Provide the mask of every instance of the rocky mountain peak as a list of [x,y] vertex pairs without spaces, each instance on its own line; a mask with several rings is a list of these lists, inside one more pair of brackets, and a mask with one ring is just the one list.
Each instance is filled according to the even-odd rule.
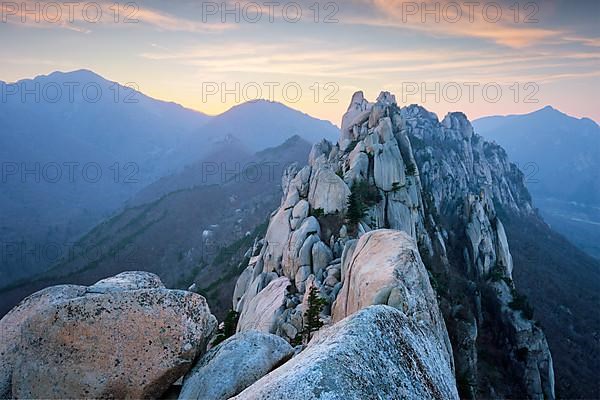
[[[417,105],[399,108],[392,93],[382,92],[374,103],[367,101],[362,92],[356,92],[343,118],[340,137],[336,145],[324,140],[314,145],[309,156],[309,165],[301,169],[292,165],[284,174],[282,181],[284,192],[280,207],[272,215],[266,235],[253,250],[249,265],[238,279],[232,305],[241,315],[238,330],[261,328],[295,343],[306,327],[305,315],[308,295],[314,287],[325,303],[321,316],[326,326],[372,304],[384,304],[400,309],[424,327],[438,344],[447,363],[443,368],[456,369],[461,395],[467,397],[504,395],[554,398],[554,384],[551,357],[543,333],[519,307],[520,298],[512,280],[513,263],[504,229],[496,208],[527,214],[532,212],[530,197],[524,185],[523,174],[508,161],[506,154],[499,146],[485,141],[475,133],[471,124],[463,112],[448,113],[440,123],[436,115]],[[492,383],[485,367],[477,361],[477,335],[495,323],[505,332],[502,349],[508,362],[523,373],[516,384],[509,376]],[[455,291],[440,287],[435,277],[463,288]],[[440,313],[450,322],[448,330],[445,325]],[[261,304],[270,304],[267,313]]]

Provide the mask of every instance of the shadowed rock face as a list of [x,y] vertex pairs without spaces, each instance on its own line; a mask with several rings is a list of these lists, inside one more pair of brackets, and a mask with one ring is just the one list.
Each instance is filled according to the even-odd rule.
[[379,305],[366,308],[326,329],[322,330],[299,355],[261,379],[234,398],[238,400],[275,399],[302,400],[306,399],[351,400],[376,399],[458,399],[452,368],[445,356],[446,352],[445,345],[433,335],[429,325],[420,325],[400,311],[391,307]]
[[239,393],[278,366],[292,357],[294,350],[285,340],[277,336],[256,331],[247,331],[233,336],[209,351],[199,360],[191,371],[186,375],[181,393],[179,397],[182,400],[201,400],[205,399],[218,400],[225,400]]
[[13,336],[11,357],[14,361],[12,373],[12,396],[18,398],[157,398],[191,367],[195,358],[204,351],[207,340],[216,326],[216,319],[212,316],[204,298],[194,293],[166,289],[155,275],[147,273],[125,273],[101,281],[90,287],[52,287],[27,299],[4,318],[0,324],[13,322],[20,316],[19,334]]

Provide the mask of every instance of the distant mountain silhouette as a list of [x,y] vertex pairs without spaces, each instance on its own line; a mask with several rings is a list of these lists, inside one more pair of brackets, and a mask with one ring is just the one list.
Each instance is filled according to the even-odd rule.
[[112,82],[91,71],[79,70],[70,72],[57,72],[11,83],[0,82],[0,158],[3,172],[0,182],[0,238],[5,254],[0,265],[0,287],[44,270],[55,258],[42,254],[47,247],[68,251],[73,242],[87,230],[122,207],[126,201],[141,189],[165,176],[177,173],[212,154],[213,160],[241,159],[241,154],[229,155],[219,151],[224,141],[237,140],[240,148],[246,148],[249,154],[281,143],[295,133],[312,142],[324,136],[336,137],[338,130],[332,123],[316,119],[278,103],[258,101],[240,105],[220,115],[212,117],[176,104],[151,98],[127,85]]
[[250,149],[257,151],[268,147],[275,146],[291,136],[298,135],[311,143],[317,142],[324,138],[335,141],[339,135],[339,129],[329,121],[316,119],[306,114],[288,107],[280,103],[263,100],[255,100],[233,107],[222,114],[211,119],[201,130],[205,135],[216,139],[227,135],[231,135],[237,138]]
[[596,122],[587,118],[577,119],[548,106],[529,114],[485,117],[474,121],[475,130],[483,136],[500,144],[507,152],[511,161],[516,162],[526,175],[526,182],[534,200],[534,205],[541,210],[545,220],[551,224],[554,228],[590,254],[600,258],[600,245],[596,238],[600,237],[600,128]]
[[191,147],[187,144],[209,117],[176,104],[153,99],[129,88],[107,80],[87,69],[66,73],[58,72],[10,84],[0,82],[2,97],[0,107],[0,158],[4,166],[0,194],[0,239],[6,251],[0,267],[0,286],[43,269],[50,257],[44,254],[44,248],[57,246],[66,251],[69,242],[119,207],[124,201],[143,186],[194,159],[203,149]]
[[528,176],[529,188],[534,196],[538,195],[589,204],[600,205],[600,127],[592,120],[587,118],[577,119],[548,106],[530,114],[486,117],[474,121],[473,125],[478,133],[504,147],[512,161],[517,162]]

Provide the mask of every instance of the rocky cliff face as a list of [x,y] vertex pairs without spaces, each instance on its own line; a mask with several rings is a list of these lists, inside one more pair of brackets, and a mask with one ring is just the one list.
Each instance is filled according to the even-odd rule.
[[497,145],[486,142],[476,134],[463,113],[450,113],[440,122],[435,115],[418,106],[399,108],[392,94],[382,93],[375,103],[369,103],[360,91],[354,95],[342,122],[341,137],[336,145],[324,140],[312,147],[308,166],[301,169],[293,166],[287,169],[282,179],[284,194],[280,206],[272,215],[265,238],[255,243],[249,265],[237,281],[232,307],[241,314],[238,331],[256,329],[276,334],[294,342],[306,327],[305,315],[308,294],[314,286],[326,304],[320,317],[327,326],[373,304],[385,304],[400,310],[445,346],[439,358],[455,375],[461,396],[554,398],[554,382],[552,360],[544,334],[533,320],[526,299],[518,293],[512,280],[513,263],[503,226],[498,215],[504,210],[523,215],[532,213],[531,200],[524,186],[522,173],[508,161],[505,152]]

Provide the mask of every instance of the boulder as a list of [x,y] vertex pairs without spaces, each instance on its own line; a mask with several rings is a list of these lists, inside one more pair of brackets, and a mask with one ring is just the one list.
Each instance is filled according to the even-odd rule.
[[297,230],[294,231],[289,238],[287,236],[280,240],[286,243],[285,247],[283,250],[283,262],[282,264],[283,274],[293,280],[297,271],[300,266],[310,264],[310,262],[300,263],[299,259],[300,255],[300,252],[306,241],[311,236],[315,236],[310,243],[314,244],[320,235],[321,231],[319,221],[313,216],[312,216],[305,219]]
[[458,399],[453,371],[448,359],[445,346],[427,329],[398,310],[387,306],[378,305],[367,308],[320,332],[314,337],[305,350],[249,387],[234,398],[238,400],[275,399],[298,400],[303,399],[342,400],[387,399]]
[[313,270],[316,276],[319,276],[319,272],[325,269],[333,259],[333,254],[329,247],[323,242],[319,241],[312,246],[312,260]]
[[[377,187],[385,191],[390,191],[396,186],[402,186],[406,184],[405,170],[405,166],[398,146],[393,136],[390,140],[376,146],[374,161],[374,179]],[[378,127],[381,136],[387,136],[392,135],[391,130],[391,123],[388,118],[384,118]]]
[[191,367],[195,358],[204,351],[208,339],[217,325],[203,297],[190,292],[158,288],[127,290],[128,287],[157,286],[158,282],[150,276],[136,273],[99,282],[95,290],[101,287],[101,293],[92,292],[49,305],[38,311],[23,322],[12,382],[13,397],[21,398],[143,398],[160,396]]
[[144,289],[163,288],[165,287],[158,276],[152,273],[141,271],[127,271],[119,274],[115,276],[100,280],[93,285],[88,287],[86,290],[87,293],[106,293],[116,291],[133,290]]
[[254,331],[246,331],[229,338],[205,354],[185,377],[179,400],[203,399],[218,400],[227,399],[239,393],[291,357],[294,353],[294,349],[283,339],[275,335]]
[[266,287],[252,298],[249,302],[245,303],[240,315],[237,327],[237,332],[242,332],[251,330],[255,330],[268,333],[274,333],[276,328],[275,324],[277,317],[285,306],[286,302],[286,297],[290,283],[289,279],[285,277],[280,277],[270,282]]
[[353,126],[359,125],[369,119],[370,112],[372,105],[365,99],[362,90],[353,94],[351,102],[347,110],[342,119],[341,128],[341,135],[338,142],[339,144],[340,150],[345,151],[347,147],[355,138],[352,133]]
[[306,200],[302,199],[295,205],[292,211],[292,218],[290,222],[291,228],[294,230],[298,228],[304,219],[308,217],[309,211],[309,204]]
[[427,271],[421,259],[416,243],[412,237],[401,231],[381,229],[366,233],[358,241],[346,268],[342,268],[343,274],[342,280],[343,286],[333,306],[332,315],[334,323],[366,307],[376,304],[386,304],[401,310],[415,322],[430,325],[441,343],[445,343],[449,354],[449,363],[452,364],[451,348],[444,322],[438,307],[435,294],[430,284]]
[[66,300],[84,295],[86,290],[85,286],[65,285],[60,285],[47,288],[37,292],[26,298],[0,320],[0,330],[1,334],[0,349],[0,399],[10,398],[12,395],[11,383],[15,360],[19,352],[18,347],[21,329],[26,320],[51,305],[59,303]]
[[319,167],[311,177],[308,201],[313,209],[322,209],[325,214],[332,214],[338,212],[345,212],[347,205],[347,199],[350,194],[350,190],[344,181],[333,171],[327,167]]
[[281,263],[284,249],[291,230],[290,219],[292,213],[292,209],[288,209],[280,208],[272,217],[269,224],[265,237],[266,246],[263,253],[264,269],[267,272],[277,271]]

